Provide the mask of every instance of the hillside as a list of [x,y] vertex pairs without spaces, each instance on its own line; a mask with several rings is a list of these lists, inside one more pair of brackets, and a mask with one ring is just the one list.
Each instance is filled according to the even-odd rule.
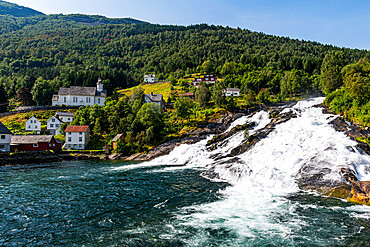
[[0,1],[0,15],[10,15],[16,17],[29,17],[41,15],[45,15],[44,14],[38,11],[34,10],[33,9],[17,5],[18,4],[9,3],[4,1]]
[[100,73],[110,96],[115,90],[133,87],[141,83],[144,75],[149,72],[156,73],[161,81],[172,77],[172,81],[176,81],[186,75],[200,72],[216,74],[227,87],[239,87],[243,93],[251,91],[258,94],[261,89],[269,89],[269,93],[279,94],[281,90],[281,82],[286,72],[291,73],[298,81],[300,85],[295,93],[317,89],[317,77],[320,73],[322,61],[329,51],[339,51],[343,53],[346,64],[355,62],[362,58],[370,57],[369,51],[346,49],[318,43],[275,36],[246,30],[204,24],[185,27],[183,26],[155,25],[131,19],[111,19],[101,16],[78,15],[43,15],[25,18],[10,16],[0,16],[0,82],[8,93],[9,98],[14,98],[18,89],[23,86],[31,90],[36,85],[44,88],[43,93],[34,95],[38,104],[49,104],[52,94],[57,92],[59,87],[75,85],[94,86]]

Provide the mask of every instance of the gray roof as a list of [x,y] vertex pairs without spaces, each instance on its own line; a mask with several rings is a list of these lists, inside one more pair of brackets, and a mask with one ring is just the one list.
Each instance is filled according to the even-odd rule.
[[60,88],[58,94],[59,95],[76,95],[91,96],[95,96],[96,92],[96,87],[86,87],[72,86],[69,88]]
[[117,134],[112,140],[112,142],[115,142],[119,140],[119,138],[120,140],[123,135],[124,134]]
[[241,90],[237,88],[226,88],[226,91],[233,91],[238,92]]
[[145,94],[145,96],[149,98],[152,102],[159,102],[163,101],[163,95],[161,94]]
[[13,135],[11,139],[11,145],[24,144],[37,144],[41,142],[47,142],[47,143],[51,141],[53,137],[52,135]]
[[0,122],[0,134],[12,134],[12,133],[5,125]]
[[72,117],[74,116],[74,113],[68,112],[56,112],[56,116],[59,116]]

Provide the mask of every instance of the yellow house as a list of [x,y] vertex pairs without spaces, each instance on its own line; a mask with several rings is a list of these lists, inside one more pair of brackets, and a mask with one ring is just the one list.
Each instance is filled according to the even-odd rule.
[[118,140],[124,141],[123,134],[117,134],[112,140],[112,142],[113,150],[117,149],[117,144]]

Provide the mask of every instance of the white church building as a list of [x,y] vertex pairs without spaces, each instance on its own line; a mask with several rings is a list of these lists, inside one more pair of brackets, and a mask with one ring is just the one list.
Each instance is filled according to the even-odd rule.
[[99,78],[96,87],[88,87],[72,86],[69,88],[60,88],[58,94],[59,95],[53,95],[52,102],[52,106],[60,106],[64,105],[69,106],[82,106],[93,105],[97,104],[103,106],[107,95],[106,90],[103,89],[103,84],[101,78]]

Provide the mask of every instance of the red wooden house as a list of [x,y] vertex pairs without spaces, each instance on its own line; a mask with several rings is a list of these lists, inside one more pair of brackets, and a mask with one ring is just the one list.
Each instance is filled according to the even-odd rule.
[[62,143],[58,141],[51,135],[16,135],[11,137],[11,151],[33,151],[60,150],[62,147]]
[[217,79],[215,75],[209,74],[205,74],[207,75],[204,75],[194,79],[192,82],[192,85],[197,87],[201,82],[205,82],[207,84],[215,84],[215,83]]

